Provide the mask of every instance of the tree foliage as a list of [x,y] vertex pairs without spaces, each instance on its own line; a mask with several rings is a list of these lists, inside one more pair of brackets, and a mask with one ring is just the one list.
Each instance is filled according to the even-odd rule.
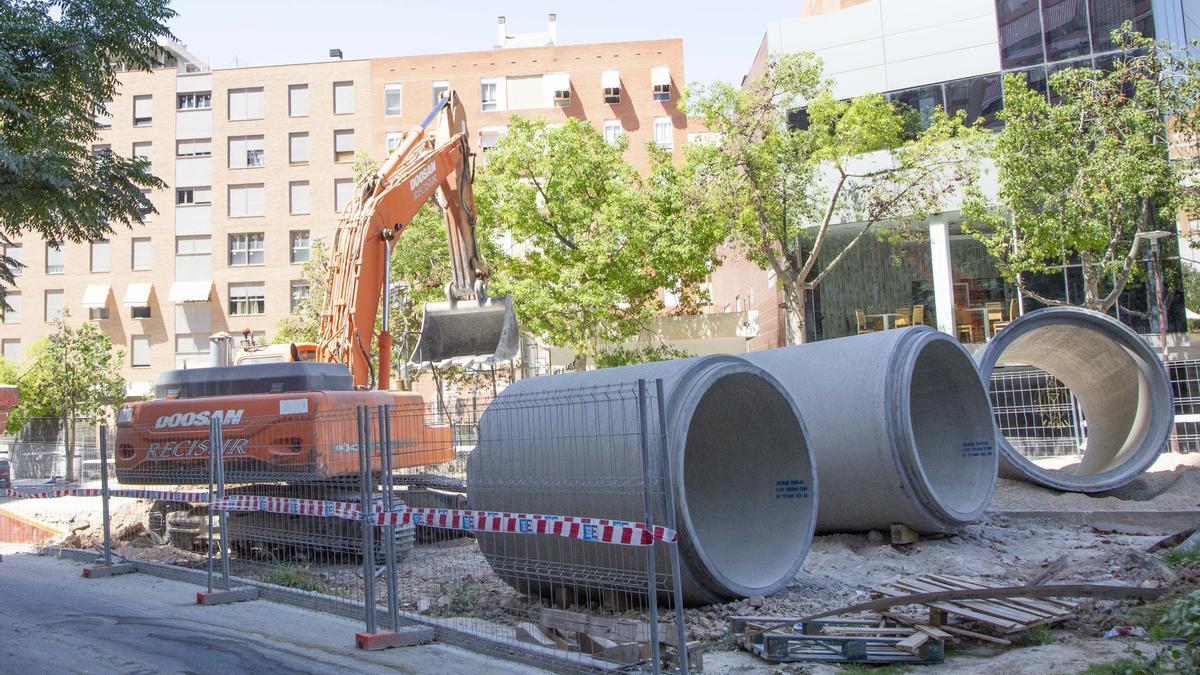
[[[820,59],[810,53],[781,55],[770,60],[762,76],[741,88],[723,82],[687,88],[683,103],[689,114],[701,118],[708,129],[718,135],[716,143],[691,145],[689,159],[696,180],[688,206],[723,221],[732,240],[751,261],[774,272],[784,293],[789,343],[804,342],[807,333],[806,298],[866,236],[903,237],[906,227],[923,219],[949,196],[974,179],[974,149],[982,132],[962,125],[961,118],[935,111],[924,128],[914,122],[912,111],[901,110],[876,93],[845,101],[834,99]],[[831,249],[830,228],[839,223],[851,224],[854,234],[843,248]],[[804,129],[789,124],[788,113],[805,105],[809,123]]]
[[[111,153],[90,151],[100,128],[96,116],[115,93],[119,68],[150,70],[158,36],[170,36],[164,22],[174,15],[167,0],[1,0],[0,5],[0,239],[9,240],[30,229],[48,242],[83,241],[102,238],[113,231],[112,223],[142,224],[142,213],[153,209],[141,190],[163,187],[164,183],[151,175],[148,164]],[[12,285],[14,260],[5,257],[0,278]]]
[[668,153],[651,148],[652,168],[644,179],[623,157],[628,141],[609,144],[598,131],[582,120],[572,119],[557,127],[513,116],[507,133],[489,153],[488,166],[477,174],[476,192],[480,223],[492,230],[492,239],[506,243],[491,259],[494,289],[513,294],[516,311],[523,328],[594,363],[604,350],[616,347],[638,333],[663,307],[660,294],[664,288],[682,295],[686,303],[695,304],[699,286],[713,265],[715,248],[723,234],[710,217],[692,217],[684,207],[680,168],[673,166]]
[[30,418],[41,417],[62,419],[68,431],[67,454],[67,479],[72,481],[74,466],[74,421],[80,419],[99,421],[108,416],[124,399],[124,380],[120,373],[124,352],[114,349],[108,337],[102,333],[95,323],[87,322],[75,329],[64,318],[54,323],[54,331],[31,345],[25,358],[30,367],[18,380],[20,401],[10,414],[7,428],[10,433],[21,429]]
[[1196,96],[1200,91],[1200,69],[1194,61],[1135,33],[1128,24],[1112,34],[1123,52],[1108,72],[1087,68],[1070,68],[1052,74],[1048,83],[1056,101],[1050,103],[1044,93],[1028,88],[1019,74],[1005,78],[1005,106],[998,116],[1005,124],[989,152],[998,170],[999,192],[994,199],[978,187],[963,208],[972,233],[999,262],[998,269],[1024,293],[1046,304],[1066,304],[1037,294],[1022,284],[1022,272],[1045,273],[1067,261],[1081,263],[1085,294],[1082,305],[1101,312],[1110,310],[1134,272],[1144,245],[1139,233],[1170,229],[1180,207],[1198,213],[1193,168],[1178,155],[1173,160],[1165,118],[1177,119],[1177,142],[1190,133],[1192,142],[1196,141]]
[[319,341],[320,327],[320,314],[326,293],[327,271],[329,260],[322,241],[316,240],[310,242],[310,256],[301,269],[301,279],[308,285],[308,294],[297,303],[297,311],[278,320],[275,335],[271,341],[275,343],[315,343]]

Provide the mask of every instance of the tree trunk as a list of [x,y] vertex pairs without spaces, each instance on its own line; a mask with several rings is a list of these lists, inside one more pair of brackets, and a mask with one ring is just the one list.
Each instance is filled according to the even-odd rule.
[[75,481],[75,421],[71,414],[65,422],[65,445],[66,465],[65,478],[68,483]]
[[806,295],[803,289],[799,289],[795,292],[787,292],[785,302],[786,334],[787,344],[792,345],[806,344],[807,338]]

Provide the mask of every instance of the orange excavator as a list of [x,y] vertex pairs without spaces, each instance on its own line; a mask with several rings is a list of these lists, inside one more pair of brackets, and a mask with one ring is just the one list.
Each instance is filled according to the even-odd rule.
[[[114,461],[118,480],[124,483],[185,485],[208,483],[208,424],[214,417],[222,419],[226,482],[242,484],[245,493],[328,499],[350,498],[345,485],[359,476],[355,406],[390,405],[404,421],[393,425],[391,467],[401,470],[449,461],[455,454],[450,426],[428,422],[423,398],[415,392],[391,390],[392,341],[388,331],[388,261],[406,226],[425,203],[434,198],[446,217],[452,276],[445,289],[446,302],[426,304],[422,331],[413,355],[400,356],[418,362],[446,363],[461,359],[498,362],[515,357],[520,343],[510,298],[487,296],[488,268],[477,247],[472,182],[472,157],[463,107],[454,92],[447,93],[421,125],[413,129],[373,174],[359,183],[357,193],[341,214],[333,239],[318,343],[247,350],[234,366],[229,335],[213,336],[213,367],[166,371],[157,380],[154,399],[125,405],[118,411]],[[329,547],[341,546],[342,532],[328,535]],[[383,328],[374,332],[382,300]],[[378,341],[378,361],[371,359],[372,343]],[[264,535],[242,527],[241,537]],[[316,523],[298,529],[316,532]],[[231,535],[240,536],[232,518]]]

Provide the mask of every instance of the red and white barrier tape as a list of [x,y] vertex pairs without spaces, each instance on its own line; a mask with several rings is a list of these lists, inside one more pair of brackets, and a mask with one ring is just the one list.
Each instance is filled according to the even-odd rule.
[[[207,492],[162,491],[137,489],[109,489],[109,497],[159,500],[195,504],[203,504],[208,502]],[[74,496],[75,497],[100,497],[103,491],[99,488],[67,488],[51,490],[44,490],[22,491],[11,489],[0,490],[0,496],[23,498],[37,498],[42,499]]]

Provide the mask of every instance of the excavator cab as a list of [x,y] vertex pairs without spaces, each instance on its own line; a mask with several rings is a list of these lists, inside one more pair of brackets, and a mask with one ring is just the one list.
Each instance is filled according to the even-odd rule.
[[425,304],[419,341],[410,359],[413,365],[431,364],[437,366],[454,364],[463,365],[470,362],[485,364],[510,360],[517,355],[520,345],[520,335],[510,296],[486,296],[483,302],[471,299],[430,303]]

